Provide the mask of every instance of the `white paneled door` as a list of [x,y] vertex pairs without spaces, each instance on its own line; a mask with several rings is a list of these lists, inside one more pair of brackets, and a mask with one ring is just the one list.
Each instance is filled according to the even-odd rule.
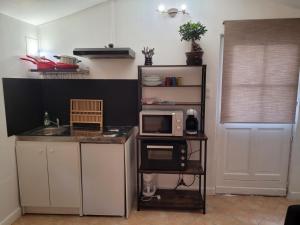
[[286,195],[287,178],[289,161],[291,135],[292,133],[292,125],[280,124],[282,125],[268,124],[220,124],[218,128],[218,141],[217,158],[218,164],[216,190],[217,193],[248,194],[279,195]]

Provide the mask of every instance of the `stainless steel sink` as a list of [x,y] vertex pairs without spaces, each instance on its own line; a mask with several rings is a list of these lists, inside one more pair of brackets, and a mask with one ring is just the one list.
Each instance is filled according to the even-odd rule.
[[34,135],[51,136],[60,135],[67,131],[68,127],[64,126],[60,126],[62,127],[48,127],[42,128],[33,132],[32,134]]

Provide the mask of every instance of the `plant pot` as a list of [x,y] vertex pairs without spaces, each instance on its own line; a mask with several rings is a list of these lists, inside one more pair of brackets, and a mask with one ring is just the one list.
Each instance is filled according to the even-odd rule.
[[145,57],[145,64],[143,65],[148,66],[152,66],[153,62],[152,61],[152,57]]
[[186,52],[186,59],[187,57],[186,61],[187,65],[202,65],[202,61],[203,53],[205,52],[201,51],[193,51],[191,52]]

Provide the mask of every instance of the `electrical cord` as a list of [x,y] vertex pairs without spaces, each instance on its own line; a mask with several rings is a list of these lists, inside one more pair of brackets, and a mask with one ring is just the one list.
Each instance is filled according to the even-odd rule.
[[193,151],[191,143],[191,141],[188,141],[191,152],[188,154],[187,160],[189,160],[194,153],[199,152],[200,152],[200,149]]
[[184,176],[183,174],[179,174],[176,186],[175,186],[174,190],[178,190],[176,189],[180,186],[190,187],[195,183],[196,179],[197,176],[195,174],[193,177],[193,182],[192,180],[191,184],[186,184],[184,180]]
[[200,152],[200,149],[189,153],[188,157],[188,161],[194,153],[199,152]]
[[[183,180],[183,175],[182,174],[178,174],[178,178],[176,186],[175,186],[174,190],[178,190],[177,189],[181,184],[182,178]],[[181,178],[181,176],[182,176],[182,177]]]
[[[184,180],[184,175],[182,174],[178,174],[178,178],[176,186],[175,185],[174,190],[178,190],[176,189],[180,186],[190,187],[195,183],[196,179],[196,177],[198,176],[194,175],[193,180],[191,183],[192,184],[186,184]],[[200,152],[200,149],[193,151],[191,143],[191,141],[188,141],[188,144],[191,151],[188,155],[187,160],[189,160],[194,153],[199,152]]]
[[191,184],[186,184],[183,186],[190,187],[194,184],[196,179],[196,175],[194,175],[193,180]]

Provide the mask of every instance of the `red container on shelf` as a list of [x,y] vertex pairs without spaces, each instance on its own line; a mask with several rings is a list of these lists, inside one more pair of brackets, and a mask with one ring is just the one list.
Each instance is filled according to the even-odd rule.
[[36,65],[37,68],[35,69],[40,70],[54,70],[55,68],[55,62],[52,61],[45,58],[40,58],[34,57],[27,55],[27,58],[20,58],[21,60],[28,61]]
[[171,86],[171,78],[170,77],[166,77],[165,80],[165,86]]

